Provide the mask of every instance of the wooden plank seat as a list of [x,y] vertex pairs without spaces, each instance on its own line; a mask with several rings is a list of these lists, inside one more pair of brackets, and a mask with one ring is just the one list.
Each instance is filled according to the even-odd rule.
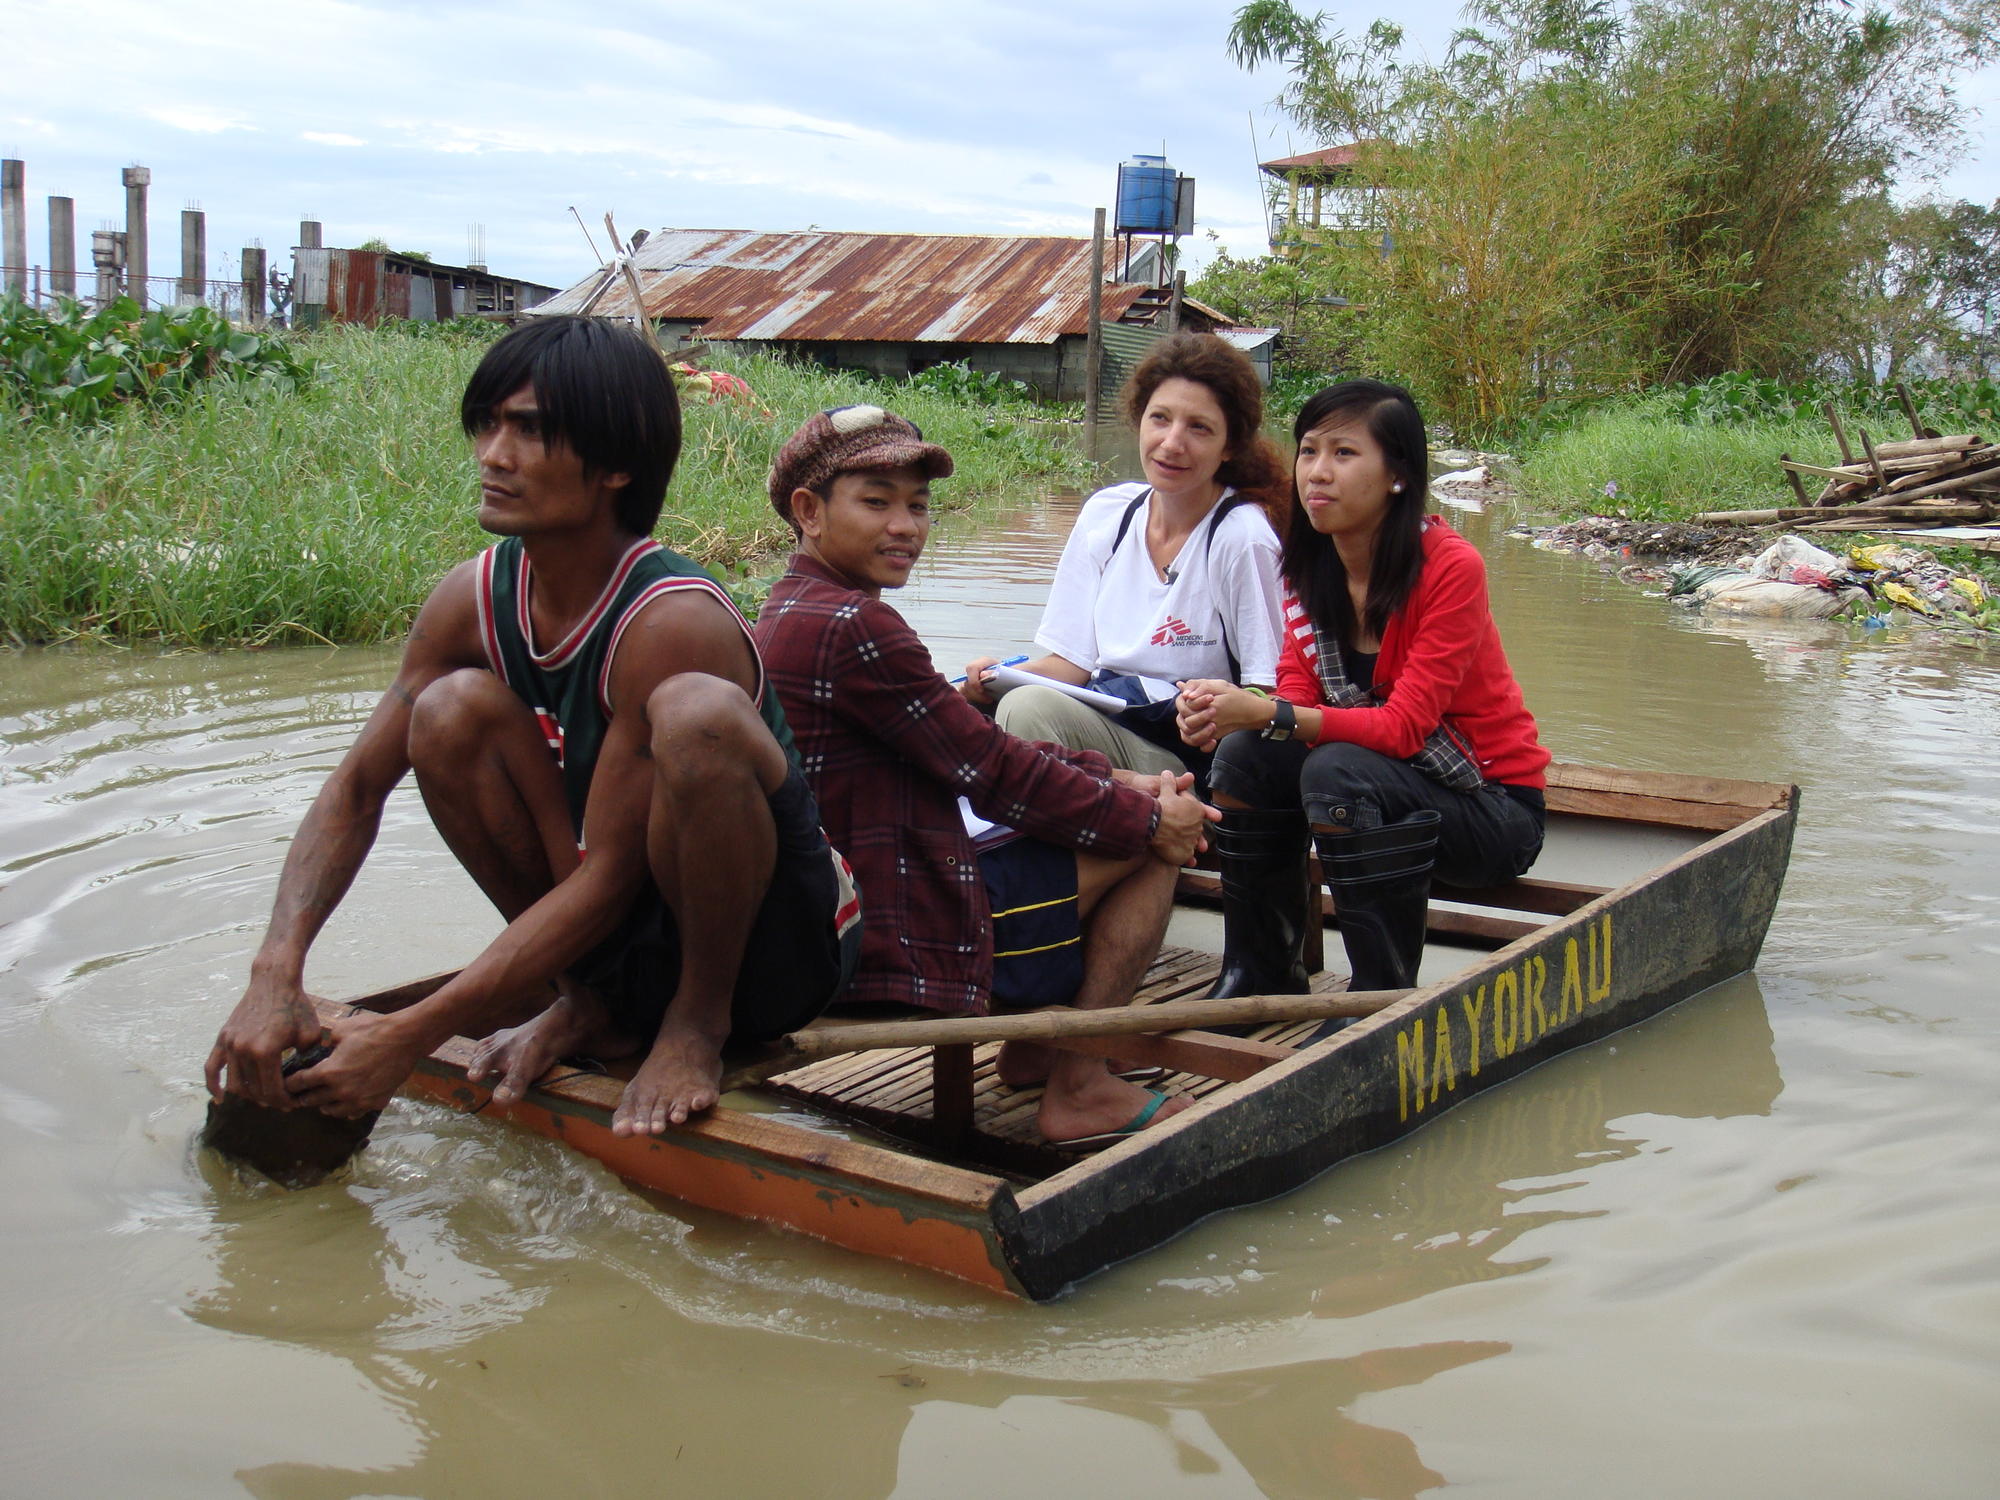
[[[1442,901],[1534,914],[1540,921],[1482,913],[1431,909],[1426,922],[1428,938],[1473,948],[1496,949],[1547,925],[1547,918],[1563,916],[1606,893],[1609,888],[1524,877],[1497,886],[1466,888],[1435,884],[1432,895]],[[1217,908],[1221,904],[1220,877],[1209,865],[1206,853],[1195,867],[1182,872],[1177,885],[1177,900],[1192,905]],[[1324,968],[1325,927],[1334,921],[1335,899],[1322,883],[1319,892],[1320,924],[1308,925],[1305,958],[1309,972]],[[1309,863],[1308,879],[1321,882],[1318,861]]]
[[[1037,1180],[1074,1163],[1075,1156],[1044,1145],[1035,1126],[1041,1087],[1010,1087],[997,1078],[998,1043],[966,1047],[914,1047],[830,1057],[771,1078],[765,1087],[822,1111],[922,1148],[941,1150],[1011,1176]],[[1203,1032],[1061,1039],[1052,1045],[1169,1069],[1167,1075],[1146,1085],[1167,1093],[1201,1097],[1293,1055],[1290,1043],[1310,1033],[1317,1022],[1292,1022],[1260,1027],[1247,1038]],[[1153,962],[1134,1002],[1141,1005],[1199,996],[1213,984],[1219,964],[1215,955],[1169,946]],[[969,1069],[955,1062],[941,1071],[933,1055],[945,1053],[969,1054]],[[1334,992],[1345,987],[1344,976],[1321,974],[1314,989]]]

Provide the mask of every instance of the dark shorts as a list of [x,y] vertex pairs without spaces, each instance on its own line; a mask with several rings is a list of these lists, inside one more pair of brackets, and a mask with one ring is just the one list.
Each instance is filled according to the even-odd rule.
[[977,855],[992,914],[994,957],[991,994],[995,1008],[1015,1009],[1069,1003],[1081,986],[1083,976],[1076,857],[1072,850],[1022,836]]
[[[828,844],[820,828],[816,803],[796,766],[769,800],[778,846],[772,878],[749,935],[732,1002],[731,1042],[762,1042],[799,1028],[823,1012],[852,976],[859,957],[861,932],[859,907],[845,862]],[[659,893],[649,885],[617,932],[571,968],[573,976],[602,994],[619,1027],[649,1039],[654,1036],[679,983],[681,952],[677,921]]]

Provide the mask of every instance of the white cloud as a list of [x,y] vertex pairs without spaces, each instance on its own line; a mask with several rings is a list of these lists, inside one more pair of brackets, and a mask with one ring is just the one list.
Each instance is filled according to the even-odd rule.
[[[311,210],[334,245],[379,236],[460,260],[468,224],[483,224],[495,267],[546,282],[571,282],[591,264],[567,211],[573,203],[593,225],[610,208],[622,225],[1087,235],[1093,206],[1110,204],[1117,162],[1137,151],[1160,151],[1197,181],[1197,237],[1183,246],[1192,264],[1209,257],[1209,229],[1235,255],[1264,249],[1257,159],[1314,146],[1266,108],[1282,79],[1236,69],[1223,53],[1232,0],[958,0],[772,0],[711,6],[640,0],[588,17],[550,0],[441,0],[428,7],[392,7],[383,0],[293,0],[284,29],[245,27],[232,0],[99,0],[86,36],[55,5],[17,8],[11,21],[7,98],[37,189],[76,195],[79,224],[123,219],[117,168],[136,161],[154,168],[156,207],[197,197],[209,205],[211,243],[290,245],[297,217]],[[1946,191],[1992,198],[2000,131],[1983,124]],[[1412,39],[1441,46],[1460,0],[1401,0]],[[1991,105],[1991,74],[1968,80],[1968,97]],[[311,36],[312,69],[296,67],[299,36]],[[157,103],[160,78],[174,79],[168,102]]]
[[239,117],[197,107],[154,109],[147,111],[147,117],[181,130],[197,134],[212,135],[232,131],[254,131],[258,128]]

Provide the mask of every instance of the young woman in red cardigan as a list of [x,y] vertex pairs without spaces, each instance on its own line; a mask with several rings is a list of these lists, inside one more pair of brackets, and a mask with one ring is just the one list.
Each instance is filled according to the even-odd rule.
[[1331,887],[1355,990],[1410,987],[1416,979],[1433,870],[1450,885],[1480,885],[1512,879],[1533,864],[1543,841],[1546,752],[1504,655],[1487,603],[1484,562],[1472,545],[1425,508],[1429,477],[1424,425],[1410,393],[1379,381],[1349,379],[1309,398],[1295,423],[1294,509],[1284,546],[1285,632],[1275,697],[1209,679],[1182,684],[1178,725],[1190,745],[1217,749],[1210,785],[1224,817],[1210,835],[1223,860],[1225,955],[1217,995],[1303,992],[1309,987],[1300,954],[1307,916],[1304,865],[1308,825]]

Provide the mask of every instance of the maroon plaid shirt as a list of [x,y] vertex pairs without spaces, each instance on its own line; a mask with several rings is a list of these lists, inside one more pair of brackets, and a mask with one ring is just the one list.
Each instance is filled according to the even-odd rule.
[[1147,848],[1154,798],[1111,781],[1104,756],[1011,737],[970,704],[935,670],[928,651],[896,610],[863,594],[811,558],[795,555],[759,615],[754,634],[767,672],[780,697],[829,840],[851,861],[860,887],[865,932],[859,971],[843,999],[910,1003],[951,1014],[985,1014],[992,967],[992,933],[986,892],[955,800],[963,794],[982,816],[1054,844],[1110,858],[1127,858]]

